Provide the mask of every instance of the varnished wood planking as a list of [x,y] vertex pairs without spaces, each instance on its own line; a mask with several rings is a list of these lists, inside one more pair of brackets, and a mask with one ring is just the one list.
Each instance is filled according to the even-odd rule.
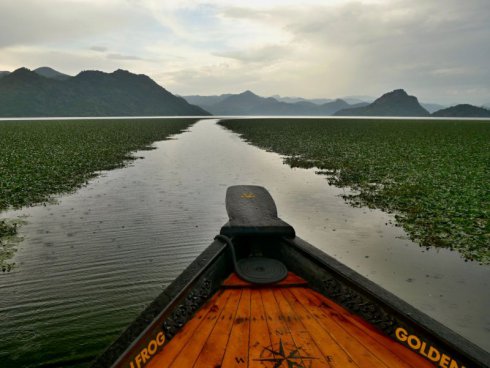
[[362,367],[355,363],[350,354],[339,345],[329,333],[320,326],[316,320],[300,302],[290,293],[290,289],[281,290],[289,302],[293,310],[303,323],[309,332],[322,354],[328,362],[330,366],[337,368],[350,367]]
[[[158,353],[146,367],[153,368],[165,368],[173,366],[176,367],[192,367],[206,340],[224,308],[230,296],[228,292],[219,291],[206,306],[209,308],[205,314],[201,319],[195,317],[185,324],[185,325],[163,349],[160,353]],[[177,360],[179,365],[173,364]]]
[[[236,273],[233,273],[223,282],[222,287],[225,288],[263,288],[264,286],[252,284],[239,278]],[[307,282],[303,279],[291,272],[289,272],[286,278],[273,286],[276,287],[283,287],[302,286],[306,286]]]
[[379,357],[375,355],[356,338],[358,333],[357,329],[351,329],[347,331],[333,320],[326,318],[315,309],[310,308],[315,304],[310,302],[306,296],[305,290],[307,294],[310,291],[296,288],[289,290],[292,294],[308,311],[315,319],[320,326],[331,335],[334,340],[346,351],[359,366],[376,367],[380,367],[390,368]]
[[251,308],[250,325],[249,348],[249,357],[248,368],[264,368],[264,364],[260,361],[255,359],[263,352],[264,348],[270,346],[271,342],[268,325],[266,320],[266,316],[260,293],[258,290],[253,290],[251,294]]
[[222,368],[241,367],[247,367],[249,356],[249,340],[250,328],[251,306],[251,289],[243,289],[240,301],[234,321],[225,354],[221,366]]
[[392,340],[380,332],[373,326],[324,296],[312,290],[308,290],[307,296],[311,303],[312,307],[316,309],[327,318],[331,319],[342,325],[345,329],[354,329],[359,331],[359,337],[363,344],[380,356],[384,357],[385,363],[392,367],[410,367],[414,368],[425,367],[433,367],[432,363],[398,343]]
[[[229,290],[230,297],[222,312],[213,328],[211,333],[206,340],[202,349],[195,362],[194,367],[197,368],[203,368],[216,367],[220,366],[226,350],[228,346],[229,339],[237,310],[242,294],[242,290]],[[176,368],[185,366],[183,365],[177,365],[177,360],[174,365]]]
[[276,291],[274,295],[284,320],[292,336],[296,346],[298,347],[300,355],[305,357],[303,360],[308,367],[308,363],[315,363],[314,367],[321,368],[331,368],[332,366],[329,362],[329,358],[322,355],[320,350],[313,339],[311,335],[303,323],[301,318],[294,312],[289,303],[281,291]]
[[[293,352],[299,350],[294,341],[293,337],[282,316],[274,296],[275,289],[263,289],[259,291],[261,294],[269,330],[269,334],[271,339],[271,346],[267,347],[269,349],[263,349],[261,356],[251,358],[258,359],[281,359],[289,355]],[[290,360],[296,363],[301,363],[301,367],[305,365],[301,358],[299,359],[294,358]]]
[[283,285],[279,287],[257,287],[228,288],[217,293],[183,328],[146,367],[200,368],[204,367],[237,368],[249,368],[286,367],[293,363],[301,364],[302,367],[324,368],[357,367],[391,367],[414,368],[432,366],[429,362],[383,335],[364,321],[322,295],[308,288],[289,285]]

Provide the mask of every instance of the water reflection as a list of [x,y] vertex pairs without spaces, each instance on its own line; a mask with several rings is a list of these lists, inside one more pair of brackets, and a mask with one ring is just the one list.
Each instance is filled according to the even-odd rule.
[[326,178],[314,174],[314,170],[292,169],[283,164],[280,156],[260,150],[243,142],[238,136],[215,124],[216,120],[208,119],[200,122],[173,140],[156,143],[158,150],[137,152],[146,159],[135,161],[130,167],[107,172],[76,193],[62,197],[57,205],[40,206],[2,215],[12,217],[26,214],[28,223],[20,230],[25,238],[15,258],[18,267],[12,272],[0,275],[0,359],[4,366],[32,366],[37,364],[83,365],[102,349],[169,283],[206,247],[227,218],[224,203],[225,189],[232,184],[253,184],[267,187],[277,202],[280,216],[294,226],[299,235],[486,349],[490,348],[488,333],[490,329],[490,295],[483,290],[489,290],[490,268],[464,262],[457,253],[444,250],[426,250],[411,243],[400,229],[389,224],[392,217],[379,211],[347,206],[339,196],[344,190],[328,186]]

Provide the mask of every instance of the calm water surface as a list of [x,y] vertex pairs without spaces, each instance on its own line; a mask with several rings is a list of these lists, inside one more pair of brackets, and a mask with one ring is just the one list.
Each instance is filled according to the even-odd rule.
[[245,143],[235,134],[215,124],[216,120],[208,119],[200,121],[188,131],[176,136],[172,140],[155,143],[156,150],[135,153],[145,159],[135,161],[127,168],[106,172],[76,193],[60,197],[58,204],[2,213],[2,217],[23,217],[27,222],[20,231],[24,239],[14,259],[17,265],[13,272],[0,274],[0,366],[5,367],[31,367],[49,364],[56,366],[84,366],[122,331],[132,319],[206,247],[227,219],[224,203],[226,187],[237,184],[255,184],[267,187],[275,199],[281,217],[293,225],[300,236],[484,348],[490,351],[490,287],[490,268],[462,260],[457,253],[444,250],[426,250],[409,241],[401,229],[389,224],[392,216],[376,210],[349,207],[339,196],[346,190],[328,186],[326,178],[315,174],[314,170],[292,169],[283,164],[279,155],[261,150]]

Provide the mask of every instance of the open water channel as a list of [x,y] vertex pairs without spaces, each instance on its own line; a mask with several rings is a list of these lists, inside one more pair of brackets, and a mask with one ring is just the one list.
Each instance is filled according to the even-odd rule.
[[280,217],[294,226],[298,235],[485,349],[490,350],[490,267],[463,261],[457,253],[442,249],[427,250],[410,241],[402,229],[391,224],[393,216],[377,210],[350,207],[340,196],[345,190],[329,186],[325,177],[315,174],[315,170],[293,169],[283,163],[279,155],[261,150],[242,141],[239,136],[216,124],[216,119],[200,120],[187,131],[165,141],[155,143],[156,150],[136,152],[144,160],[136,160],[126,168],[105,172],[75,193],[58,197],[58,203],[2,213],[0,217],[24,219],[27,223],[21,227],[20,234],[24,239],[15,255],[16,266],[12,272],[0,274],[0,367],[85,366],[119,334],[157,294],[177,276],[213,239],[227,219],[224,203],[226,187],[237,184],[264,185],[275,198]]

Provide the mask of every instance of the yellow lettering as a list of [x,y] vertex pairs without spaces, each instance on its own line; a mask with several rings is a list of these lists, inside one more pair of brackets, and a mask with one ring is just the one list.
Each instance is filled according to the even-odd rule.
[[165,336],[163,332],[159,332],[156,337],[156,341],[158,344],[158,346],[162,346],[164,344],[165,340]]
[[149,356],[146,348],[144,348],[143,350],[142,348],[141,355],[143,359],[143,363],[147,363],[145,362],[151,358]]
[[162,346],[165,342],[165,335],[161,330],[154,339],[150,340],[146,348],[143,348],[140,352],[134,359],[135,360],[130,362],[130,368],[142,368],[142,366],[146,364],[157,351],[159,346]]
[[395,335],[398,340],[405,343],[412,349],[416,351],[421,355],[427,358],[442,368],[465,368],[465,366],[461,365],[455,360],[454,360],[449,356],[440,352],[438,349],[432,346],[415,335],[410,334],[407,330],[399,326],[395,331]]
[[438,362],[441,357],[441,355],[438,350],[431,346],[429,349],[428,356],[429,359],[434,362]]
[[420,348],[421,344],[421,343],[420,339],[416,336],[414,335],[410,335],[407,340],[408,344],[412,349],[417,350]]
[[151,340],[148,346],[148,351],[150,355],[156,354],[155,353],[156,351],[158,346],[156,341],[155,340]]
[[448,368],[459,368],[459,367],[458,363],[454,360],[452,360],[450,364],[450,367]]
[[139,354],[138,354],[135,359],[137,366],[137,368],[140,368],[141,366],[141,358]]
[[398,327],[395,332],[395,334],[398,340],[403,342],[407,340],[408,332],[404,329],[400,327]]
[[439,363],[439,366],[443,368],[448,368],[448,365],[447,365],[450,361],[450,357],[445,354],[442,354],[441,359]]

